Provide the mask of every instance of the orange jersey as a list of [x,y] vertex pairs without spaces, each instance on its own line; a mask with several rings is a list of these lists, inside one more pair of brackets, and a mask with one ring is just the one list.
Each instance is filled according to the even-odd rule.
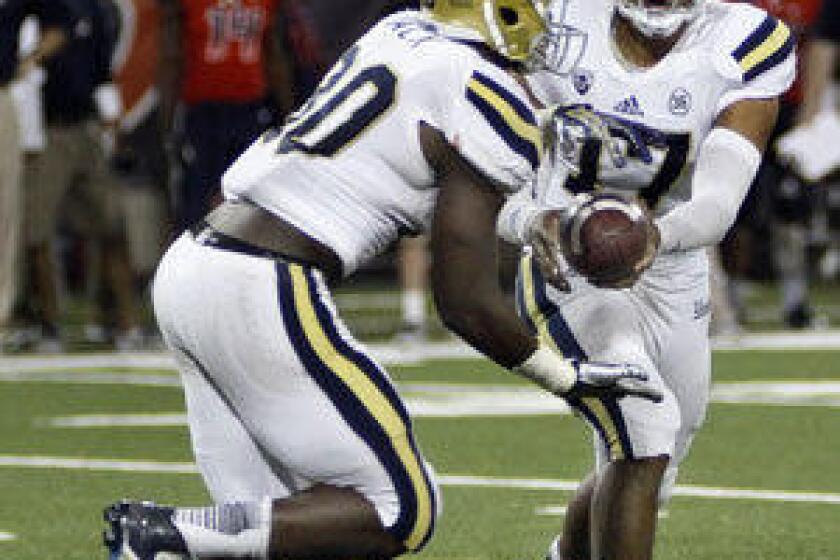
[[182,26],[182,46],[184,54],[184,77],[182,89],[182,99],[188,103],[208,101],[246,102],[258,100],[266,95],[268,89],[264,68],[265,62],[264,39],[277,8],[278,0],[182,0],[183,19]]

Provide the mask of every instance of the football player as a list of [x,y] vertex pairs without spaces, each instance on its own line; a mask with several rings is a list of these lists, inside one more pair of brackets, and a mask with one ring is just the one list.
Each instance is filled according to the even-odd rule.
[[655,217],[657,256],[646,271],[632,265],[614,287],[598,288],[579,275],[567,277],[567,292],[546,284],[533,256],[526,256],[521,267],[518,298],[530,324],[569,358],[639,363],[654,376],[666,396],[661,403],[631,397],[618,401],[610,396],[580,399],[572,404],[594,427],[597,464],[569,504],[562,536],[552,544],[549,559],[645,560],[652,557],[657,507],[670,496],[678,468],[706,414],[710,380],[708,265],[703,248],[717,243],[731,225],[754,176],[777,116],[778,98],[790,85],[795,73],[794,44],[787,26],[754,6],[708,0],[591,0],[570,3],[555,1],[552,8],[565,15],[565,23],[585,35],[588,46],[576,68],[564,77],[543,73],[531,80],[538,97],[546,101],[578,102],[634,128],[647,143],[648,150],[627,150],[625,161],[615,162],[597,137],[558,155],[573,162],[573,171],[539,183],[536,204],[523,195],[514,197],[499,217],[500,234],[512,241],[557,246],[557,228],[542,227],[563,218],[563,213],[545,208],[566,204],[571,195],[604,191],[634,197],[645,203]]
[[173,244],[158,267],[153,290],[155,313],[166,342],[175,355],[182,376],[195,459],[216,505],[203,508],[166,508],[147,503],[119,502],[105,511],[111,527],[105,539],[113,557],[152,560],[160,553],[193,558],[388,558],[421,548],[431,536],[440,503],[433,475],[420,452],[406,409],[386,373],[345,328],[332,302],[329,285],[350,274],[405,234],[431,229],[433,292],[445,323],[488,357],[563,397],[636,394],[658,399],[637,367],[569,361],[528,332],[500,290],[494,274],[475,274],[496,267],[495,221],[505,193],[516,191],[532,177],[542,152],[537,116],[518,73],[537,42],[548,52],[545,42],[561,39],[547,31],[540,0],[437,0],[427,12],[405,11],[384,19],[348,50],[305,105],[279,130],[267,131],[233,165],[222,178],[226,202]]

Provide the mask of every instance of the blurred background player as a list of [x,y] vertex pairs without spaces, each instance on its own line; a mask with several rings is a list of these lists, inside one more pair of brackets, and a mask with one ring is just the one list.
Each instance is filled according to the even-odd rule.
[[61,305],[61,282],[55,263],[57,253],[55,241],[60,223],[69,223],[88,240],[85,262],[89,269],[97,270],[92,263],[99,259],[99,278],[95,283],[99,315],[91,323],[103,325],[120,349],[138,348],[142,343],[142,336],[138,328],[138,314],[127,250],[119,186],[110,171],[107,156],[114,139],[121,112],[121,99],[111,77],[111,58],[115,37],[114,16],[97,0],[66,0],[74,19],[71,33],[64,48],[45,64],[46,80],[43,88],[45,119],[47,130],[46,151],[29,163],[32,167],[27,172],[25,224],[26,263],[30,294],[26,301],[30,315],[41,328],[43,337],[38,343],[39,350],[58,351],[64,347],[59,324]]
[[161,0],[161,40],[159,85],[164,133],[169,137],[174,164],[181,169],[172,180],[176,235],[200,219],[220,198],[219,181],[224,171],[256,137],[291,109],[293,94],[290,64],[282,48],[278,21],[279,0]]
[[792,163],[806,178],[814,183],[823,195],[822,199],[825,203],[825,223],[829,245],[820,262],[820,272],[824,278],[835,278],[840,270],[840,244],[836,232],[840,225],[840,188],[837,181],[837,172],[840,167],[840,149],[836,142],[840,128],[840,117],[837,75],[840,44],[840,5],[837,0],[824,0],[820,13],[814,26],[813,40],[806,55],[806,62],[803,72],[803,99],[798,125],[780,144],[780,150],[784,143]]
[[[21,220],[23,205],[21,188],[22,174],[22,141],[19,131],[19,120],[12,93],[12,85],[15,80],[30,83],[39,66],[57,53],[66,41],[70,25],[69,13],[62,0],[8,0],[0,4],[0,171],[0,251],[0,352],[5,345],[5,339],[18,293],[20,270]],[[34,48],[23,59],[19,61],[19,41],[24,20],[29,15],[34,15],[40,23],[41,32]]]
[[775,148],[775,141],[800,119],[799,112],[803,100],[802,73],[806,68],[811,42],[812,28],[823,0],[752,0],[748,1],[787,23],[797,40],[798,66],[797,78],[790,90],[782,96],[778,121],[761,166],[733,229],[724,242],[723,251],[727,269],[731,271],[729,296],[740,324],[747,322],[745,298],[749,289],[748,279],[777,278],[781,305],[781,322],[788,328],[800,329],[812,326],[814,314],[809,298],[811,280],[809,253],[814,241],[812,233],[812,220],[823,198],[820,191],[797,176],[785,162],[781,161]]
[[[809,123],[821,112],[826,109],[826,97],[830,96],[832,101],[836,102],[836,98],[830,95],[832,87],[838,84],[835,79],[840,48],[840,0],[822,0],[822,7],[813,26],[813,40],[806,56],[806,63],[803,73],[803,98],[799,121],[803,124]],[[827,109],[837,111],[836,103],[829,102]]]
[[161,124],[157,86],[160,13],[159,0],[126,0],[118,2],[120,27],[112,64],[115,82],[123,103],[123,113],[120,119],[115,153],[112,158],[112,166],[121,184],[131,267],[137,292],[147,298],[146,289],[166,243],[171,235],[172,223],[167,186],[169,168],[164,148],[165,140]]

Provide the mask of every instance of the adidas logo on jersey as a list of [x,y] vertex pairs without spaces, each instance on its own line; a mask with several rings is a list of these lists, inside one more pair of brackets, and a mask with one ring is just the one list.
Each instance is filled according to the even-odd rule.
[[621,113],[637,116],[644,116],[644,112],[641,108],[638,100],[634,94],[629,97],[624,99],[615,105],[614,110]]

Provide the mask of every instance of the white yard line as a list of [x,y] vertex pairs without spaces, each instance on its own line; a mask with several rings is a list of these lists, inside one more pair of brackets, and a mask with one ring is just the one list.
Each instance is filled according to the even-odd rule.
[[[196,466],[190,463],[135,461],[37,456],[14,456],[0,455],[0,467],[65,469],[76,470],[130,472],[128,473],[198,474]],[[700,498],[809,503],[840,505],[840,494],[825,493],[696,486],[676,486],[675,496]],[[461,475],[441,475],[437,479],[442,486],[463,487],[500,488],[554,491],[574,491],[577,487],[579,482],[568,480],[508,478]]]
[[[450,418],[558,415],[568,415],[571,411],[564,401],[539,390],[526,387],[497,385],[419,384],[408,383],[398,385],[410,414],[415,417],[446,417]],[[757,383],[725,383],[715,384],[712,391],[712,401],[718,403],[741,404],[755,404],[767,406],[810,406],[840,408],[840,382],[797,382]],[[64,428],[186,426],[186,418],[182,412],[173,411],[153,414],[142,413],[73,415],[36,419],[37,425]],[[63,373],[59,374],[37,374],[38,378],[51,376],[72,382],[74,377],[96,377],[101,374],[84,374]],[[121,380],[119,374],[105,375],[110,383],[143,384],[143,376]],[[154,378],[147,381],[154,385],[177,385],[177,381]],[[82,382],[101,382],[95,380]]]
[[106,459],[69,458],[59,457],[35,456],[12,456],[0,455],[0,467],[39,468],[77,470],[102,471],[110,471],[140,473],[189,474],[195,474],[199,472],[193,463],[160,462],[146,461],[126,461]]
[[0,382],[29,383],[62,383],[100,385],[100,384],[115,385],[159,386],[170,387],[180,387],[181,383],[177,373],[161,374],[124,373],[110,372],[74,371],[61,369],[56,371],[0,371]]
[[0,542],[5,542],[14,540],[17,538],[15,534],[4,532],[0,532]]
[[[0,356],[0,373],[16,373],[40,371],[55,369],[63,370],[74,369],[105,368],[174,369],[174,360],[165,352],[143,352],[139,353],[117,353],[54,355],[22,355]],[[758,333],[713,338],[713,347],[724,350],[825,349],[840,349],[840,329],[825,331]],[[453,339],[448,341],[422,344],[379,343],[366,345],[377,360],[386,365],[413,363],[424,360],[443,359],[465,359],[477,357],[478,353],[460,341]]]
[[[732,488],[721,488],[701,486],[677,486],[673,495],[680,496],[703,498],[732,499],[767,501],[797,502],[818,503],[840,505],[840,494],[799,492]],[[451,486],[467,486],[547,490],[572,491],[577,488],[577,482],[565,480],[535,479],[514,479],[487,477],[463,476],[450,476],[441,476],[441,484]]]
[[[563,505],[550,505],[548,506],[543,506],[535,509],[535,514],[539,516],[565,516],[567,511],[567,506]],[[669,517],[669,511],[666,509],[662,509],[658,511],[657,516],[660,519],[665,519]]]

